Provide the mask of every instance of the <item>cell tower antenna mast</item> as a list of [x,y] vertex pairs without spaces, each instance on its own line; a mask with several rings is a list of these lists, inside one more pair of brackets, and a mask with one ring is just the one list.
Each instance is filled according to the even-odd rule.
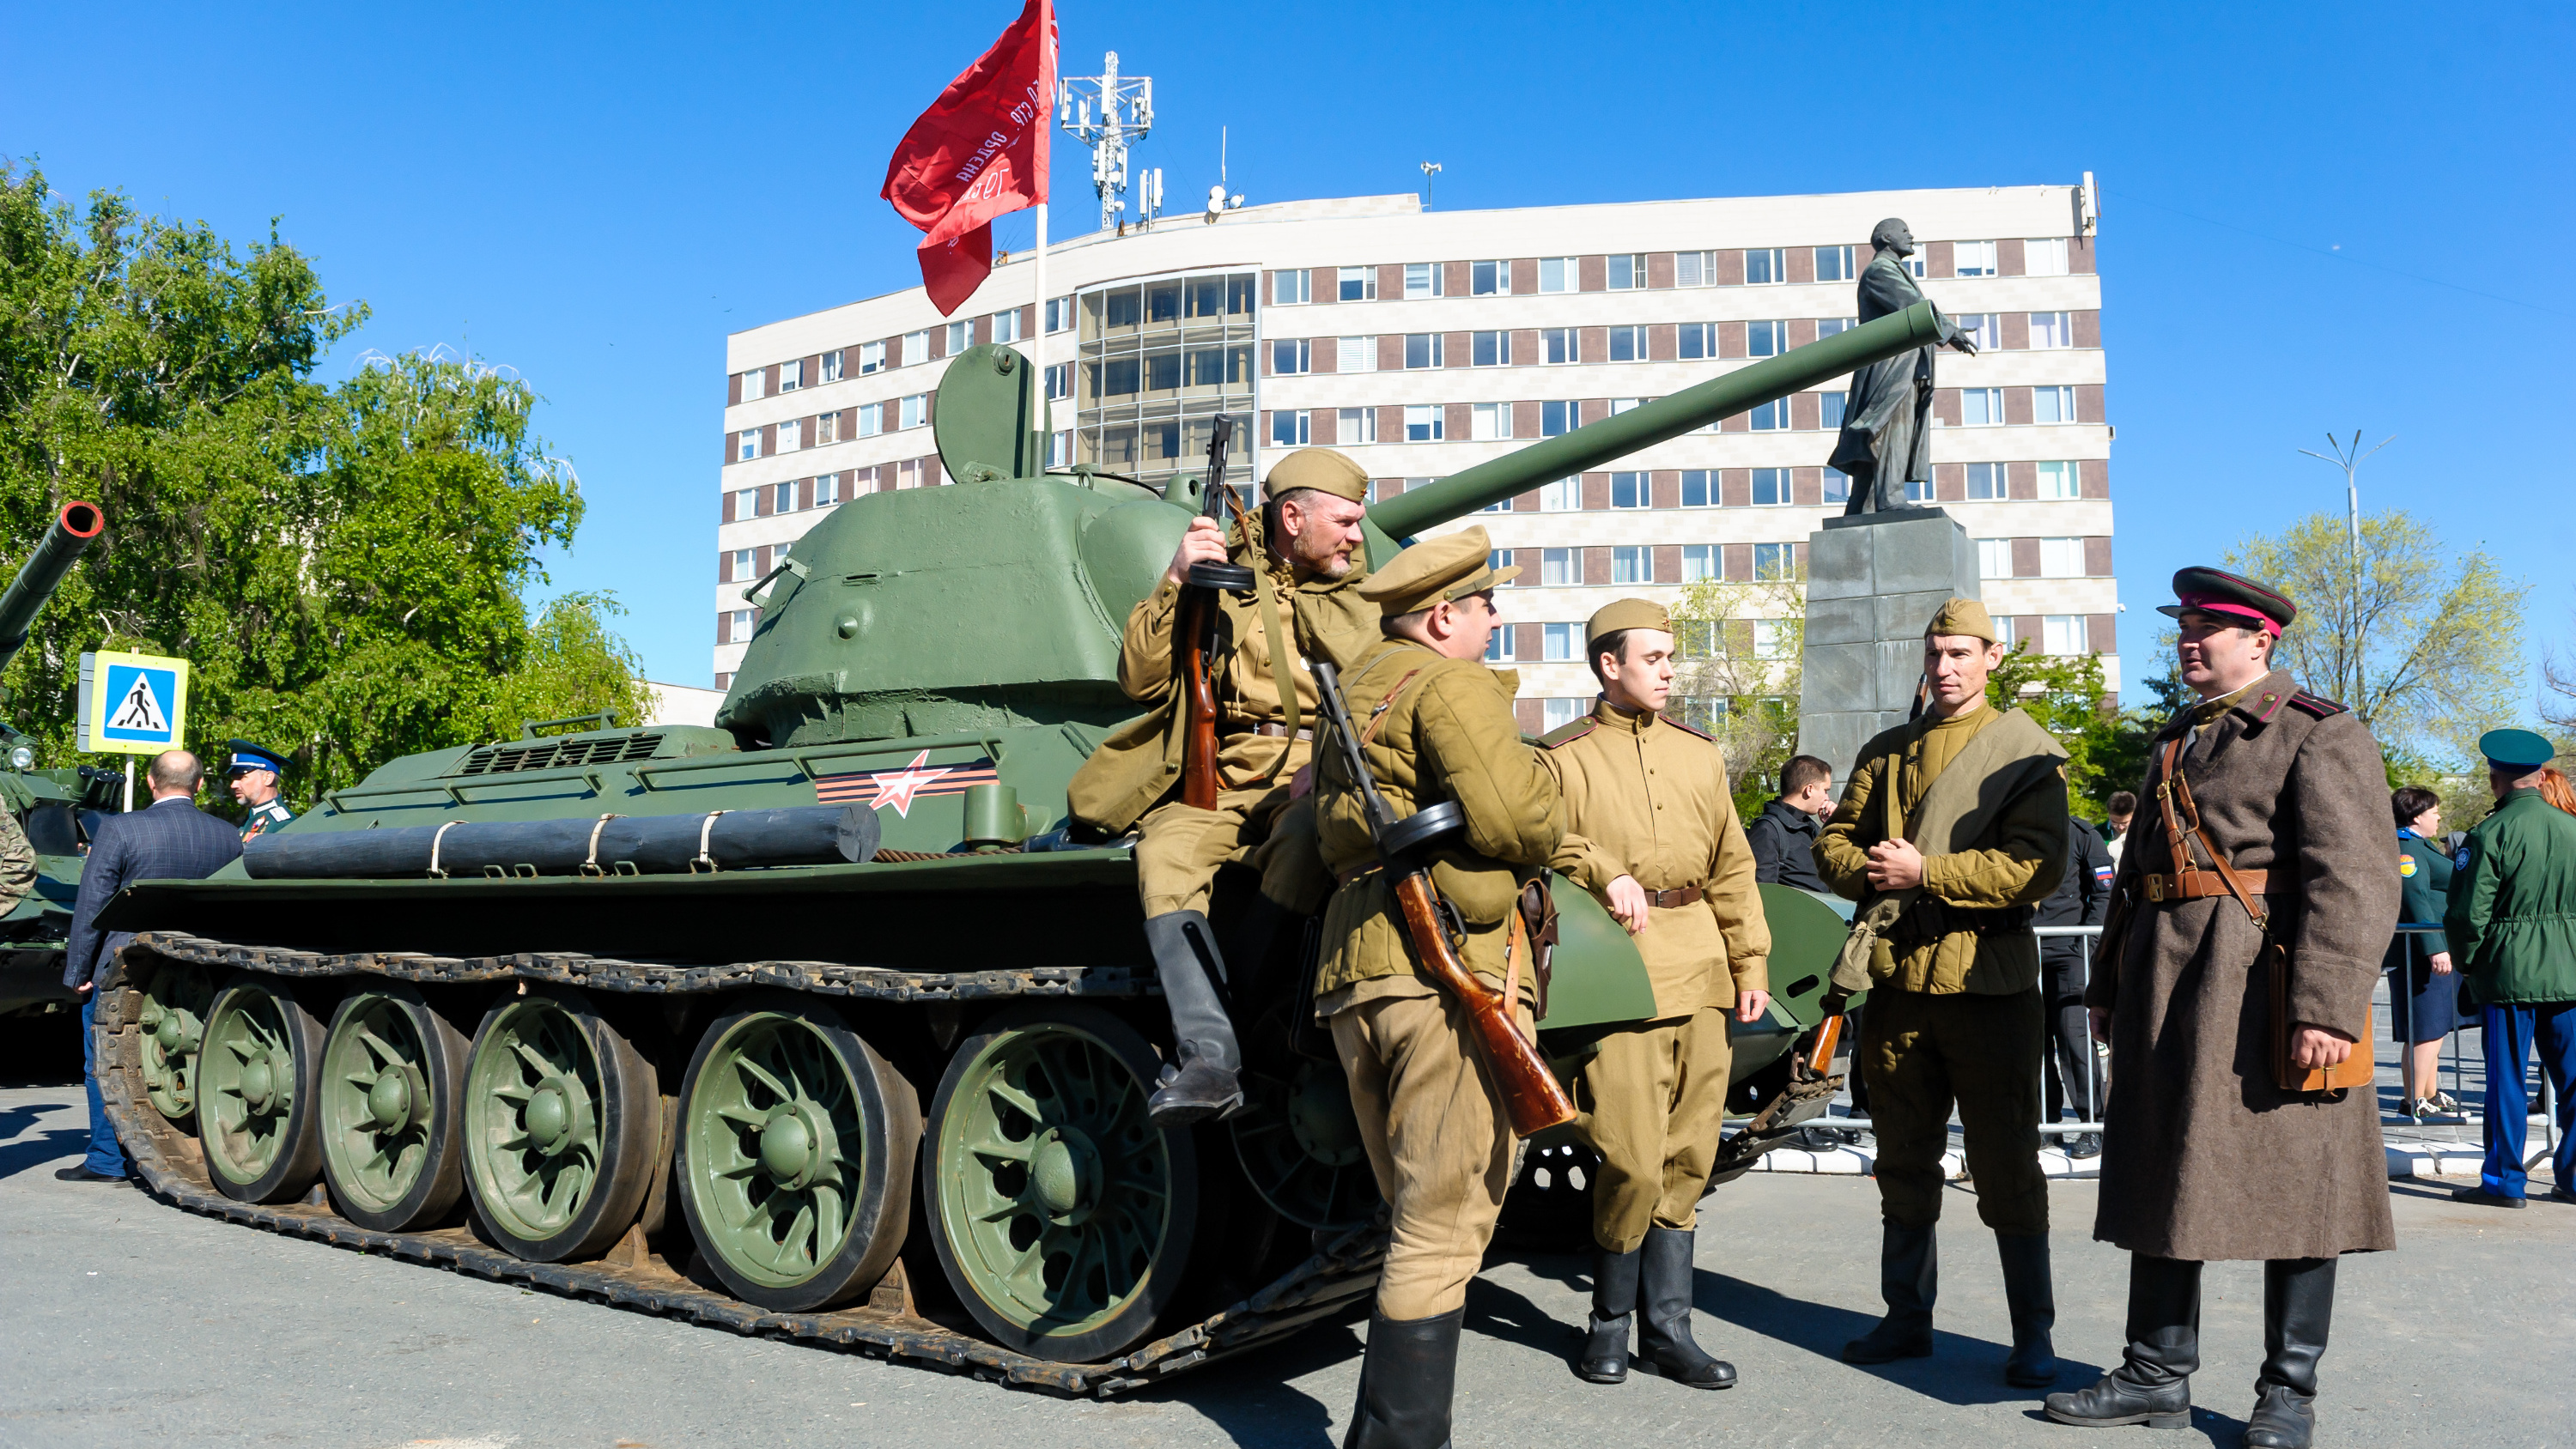
[[1108,52],[1101,76],[1062,78],[1058,92],[1058,119],[1063,131],[1094,151],[1094,185],[1101,202],[1101,228],[1108,231],[1117,225],[1129,183],[1128,148],[1148,137],[1153,122],[1151,77],[1119,75],[1117,53]]

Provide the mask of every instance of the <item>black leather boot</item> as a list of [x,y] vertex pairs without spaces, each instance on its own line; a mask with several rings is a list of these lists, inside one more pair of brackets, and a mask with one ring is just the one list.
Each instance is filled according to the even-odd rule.
[[1889,1221],[1883,1223],[1882,1268],[1882,1296],[1889,1310],[1879,1323],[1863,1336],[1847,1343],[1841,1352],[1844,1362],[1874,1365],[1910,1357],[1928,1357],[1933,1353],[1932,1312],[1937,1293],[1937,1247],[1933,1225],[1911,1228]]
[[2052,1341],[2054,1306],[2049,1240],[2045,1234],[2015,1235],[1996,1234],[2014,1343],[2003,1370],[2007,1383],[2016,1387],[2039,1388],[2052,1384],[2059,1374]]
[[1696,1388],[1713,1390],[1733,1387],[1737,1378],[1735,1367],[1704,1352],[1694,1339],[1691,1323],[1695,1230],[1650,1226],[1642,1251],[1641,1293],[1642,1307],[1638,1357],[1662,1377]]
[[1149,1103],[1149,1119],[1157,1129],[1170,1129],[1232,1114],[1244,1101],[1239,1078],[1240,1056],[1234,1029],[1215,984],[1224,977],[1224,965],[1207,918],[1197,911],[1184,911],[1148,918],[1143,925],[1174,1026],[1177,1059],[1165,1069]]
[[1431,1318],[1399,1321],[1373,1315],[1368,1333],[1357,1405],[1342,1449],[1449,1449],[1456,1359],[1464,1308]]
[[2265,1319],[2266,1359],[2257,1384],[2258,1397],[2243,1440],[2248,1449],[2309,1449],[2313,1437],[2318,1363],[2326,1347],[2332,1311],[2337,1258],[2273,1260],[2265,1263]]
[[1595,1383],[1619,1384],[1628,1377],[1632,1319],[1637,1302],[1642,1250],[1614,1253],[1596,1247],[1593,1300],[1589,1317],[1587,1342],[1575,1366],[1579,1377]]
[[2146,1425],[2152,1428],[2188,1428],[2192,1419],[2188,1377],[2197,1370],[2201,1263],[2133,1255],[2127,1322],[2128,1343],[2123,1364],[2085,1390],[2048,1395],[2044,1412],[2059,1422],[2083,1426]]

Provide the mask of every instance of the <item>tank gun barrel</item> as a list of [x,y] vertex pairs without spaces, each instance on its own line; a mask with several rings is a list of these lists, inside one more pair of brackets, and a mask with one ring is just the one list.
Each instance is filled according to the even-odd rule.
[[1942,326],[1932,303],[1923,300],[1904,310],[1534,444],[1374,505],[1368,520],[1395,540],[1475,512],[1556,479],[1568,477],[1876,362],[1939,340]]
[[6,667],[23,647],[38,613],[85,547],[103,529],[104,515],[95,504],[75,500],[66,504],[0,598],[0,667]]

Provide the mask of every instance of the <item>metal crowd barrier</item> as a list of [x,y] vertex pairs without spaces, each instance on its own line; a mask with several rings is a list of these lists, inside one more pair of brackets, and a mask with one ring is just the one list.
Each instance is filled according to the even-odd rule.
[[[2091,1038],[2089,1012],[2083,1041],[2089,1060],[2085,1080],[2080,1084],[2082,1099],[2077,1122],[2050,1121],[2046,1105],[2046,1080],[2056,1053],[2054,1014],[2044,1027],[2039,1090],[2041,1094],[2040,1135],[2061,1137],[2080,1134],[2097,1134],[2103,1131],[2097,1087],[2107,1076],[2107,1047]],[[2032,931],[2044,950],[2047,939],[2053,937],[2099,938],[2102,928],[2097,925],[2059,926],[2033,926]],[[2082,952],[2082,989],[2089,989],[2091,950]],[[2072,1106],[2079,1084],[2061,1081],[2061,1092]],[[2043,998],[2046,994],[2046,963],[2043,959]]]
[[[2397,1040],[2402,1085],[2412,1044],[2412,975],[2416,960],[2416,937],[2442,933],[2440,924],[2400,923],[2395,931],[2407,940],[2406,968],[2402,980],[2389,972],[2393,1036]],[[2446,1033],[2454,1099],[2461,1101],[2463,1121],[2459,1125],[2484,1125],[2484,1108],[2469,1112],[2467,1100],[2458,1095],[2462,1088],[2460,1034],[2461,1022],[2455,1008],[2452,1022]],[[2550,1076],[2545,1069],[2538,1074],[2540,1083],[2537,1098],[2546,1148],[2554,1154],[2558,1140],[2558,1111]],[[2528,1060],[2516,1064],[2517,1071],[2528,1070]]]

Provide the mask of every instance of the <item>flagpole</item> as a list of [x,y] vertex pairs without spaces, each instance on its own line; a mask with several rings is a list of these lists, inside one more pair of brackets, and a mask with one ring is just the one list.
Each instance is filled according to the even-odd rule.
[[[1050,462],[1053,435],[1051,409],[1044,382],[1046,376],[1044,355],[1048,336],[1046,262],[1048,239],[1048,204],[1045,197],[1051,190],[1051,167],[1042,161],[1036,181],[1040,198],[1036,203],[1034,272],[1036,337],[1031,351],[1032,360],[1040,367],[1041,434],[1037,472],[1043,476]],[[1046,129],[1052,126],[1058,85],[1055,23],[1051,5],[1042,12],[1040,79],[1045,88],[1038,123],[1041,129],[1031,149],[1033,157],[1052,157]]]

